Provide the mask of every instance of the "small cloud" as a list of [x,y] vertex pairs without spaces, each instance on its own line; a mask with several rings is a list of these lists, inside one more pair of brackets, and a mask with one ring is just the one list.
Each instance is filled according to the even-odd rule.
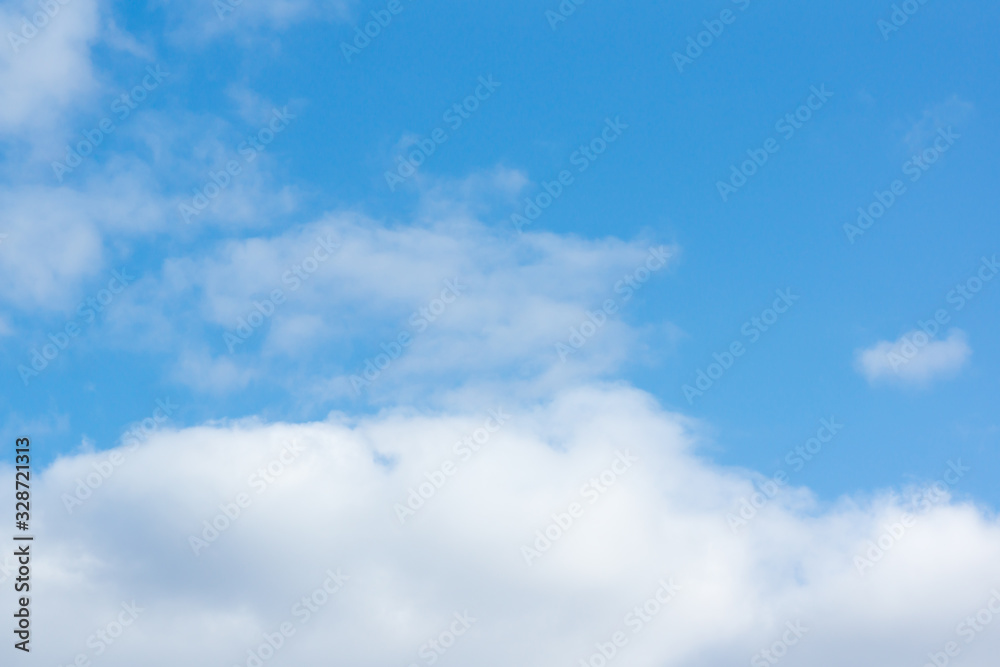
[[881,341],[872,347],[857,352],[856,367],[872,384],[885,381],[917,386],[926,386],[937,378],[954,376],[966,364],[972,353],[965,332],[959,329],[951,329],[946,340],[936,341],[920,330],[911,331],[894,342]]

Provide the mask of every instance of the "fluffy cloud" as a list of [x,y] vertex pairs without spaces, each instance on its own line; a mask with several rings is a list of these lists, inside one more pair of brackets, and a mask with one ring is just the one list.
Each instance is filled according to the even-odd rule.
[[[521,379],[553,376],[563,381],[584,369],[590,375],[617,368],[638,334],[624,322],[634,297],[674,263],[677,247],[612,239],[586,240],[543,233],[525,233],[516,243],[458,209],[441,216],[439,204],[437,222],[404,227],[387,225],[355,213],[338,213],[278,235],[226,241],[199,256],[167,259],[161,272],[124,296],[127,304],[116,323],[122,339],[165,347],[208,341],[207,347],[184,357],[189,368],[177,377],[197,377],[204,370],[214,378],[233,379],[232,388],[239,388],[251,377],[230,366],[229,359],[269,381],[281,381],[299,367],[311,382],[323,377],[318,392],[335,397],[370,388],[406,387],[416,393],[452,385],[450,378],[468,379],[483,373],[498,378],[512,372]],[[392,367],[364,373],[369,362],[388,352]],[[405,354],[395,354],[401,336],[408,337]]]
[[[339,415],[311,424],[222,423],[153,435],[146,443],[61,458],[41,475],[35,486],[37,552],[34,560],[36,659],[67,665],[80,653],[107,665],[255,665],[250,656],[286,622],[294,631],[266,664],[327,665],[333,650],[342,662],[359,665],[428,664],[432,638],[446,652],[440,664],[581,664],[622,632],[627,643],[615,651],[628,664],[746,665],[764,649],[787,655],[787,663],[820,667],[875,662],[886,667],[913,667],[955,640],[968,667],[992,665],[1000,640],[991,626],[976,632],[966,619],[987,607],[1000,580],[1000,526],[972,506],[951,503],[945,490],[966,471],[955,461],[936,492],[921,492],[912,502],[889,493],[864,503],[849,500],[821,509],[806,490],[784,488],[736,530],[731,518],[756,489],[753,475],[721,469],[697,457],[692,423],[658,408],[646,394],[622,387],[589,386],[561,393],[552,402],[512,405],[499,398],[473,410],[421,416],[405,409],[355,421]],[[66,498],[88,495],[68,513]],[[13,484],[7,468],[0,481]],[[414,514],[399,512],[410,501]]]
[[[91,180],[81,189],[43,185],[27,185],[0,189],[0,207],[3,211],[4,230],[7,237],[0,248],[4,259],[0,266],[0,301],[26,310],[57,311],[71,308],[82,295],[81,290],[85,282],[108,270],[109,253],[106,248],[106,234],[116,233],[118,243],[155,230],[163,223],[164,202],[151,186],[148,171],[134,164],[132,173],[116,170]],[[109,258],[120,259],[117,253],[111,253]]]
[[964,332],[959,329],[951,329],[946,340],[932,340],[923,331],[915,330],[903,335],[895,342],[881,341],[869,349],[857,351],[856,367],[872,383],[887,381],[910,385],[926,386],[936,379],[954,375],[967,363],[972,353]]
[[50,3],[22,2],[0,8],[0,32],[4,42],[0,51],[0,87],[4,92],[4,104],[0,106],[0,136],[10,133],[46,132],[69,110],[79,103],[81,99],[97,90],[97,83],[90,56],[90,46],[98,39],[100,31],[99,6],[97,0],[73,0],[69,2],[54,0]]

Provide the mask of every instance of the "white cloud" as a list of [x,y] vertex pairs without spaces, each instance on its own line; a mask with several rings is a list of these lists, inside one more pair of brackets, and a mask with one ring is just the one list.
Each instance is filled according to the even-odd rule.
[[915,330],[903,335],[895,342],[881,341],[870,348],[857,351],[856,367],[870,382],[891,381],[909,385],[926,386],[936,379],[953,376],[965,366],[973,352],[967,342],[966,334],[961,329],[951,329],[946,340],[932,340],[923,331]]
[[25,185],[0,188],[0,207],[6,238],[0,250],[0,301],[23,309],[47,311],[67,310],[80,298],[85,283],[108,270],[108,260],[124,253],[109,253],[106,248],[106,235],[114,234],[119,244],[157,229],[163,224],[165,203],[152,186],[149,171],[134,163],[102,173],[78,189],[63,186]]
[[[226,121],[212,115],[172,114],[141,110],[116,129],[118,140],[136,144],[136,151],[123,153],[108,152],[88,157],[58,185],[49,164],[52,158],[64,160],[65,148],[47,154],[41,178],[36,178],[31,164],[15,161],[7,166],[13,174],[0,192],[0,302],[26,310],[66,310],[80,298],[87,282],[128,258],[139,245],[166,228],[189,239],[208,227],[256,227],[272,221],[297,206],[294,188],[274,186],[270,173],[271,158],[266,151],[255,155],[251,163],[237,152],[242,135]],[[238,158],[242,169],[190,226],[184,224],[178,205],[191,202],[192,192],[211,183],[210,174],[224,172],[226,162]],[[17,173],[20,166],[28,175]]]
[[[883,667],[911,667],[956,638],[956,625],[986,606],[1000,581],[1000,525],[972,507],[941,499],[913,510],[893,493],[863,504],[847,501],[821,510],[805,490],[789,490],[770,501],[750,524],[733,533],[726,519],[753,490],[750,476],[709,465],[696,456],[690,425],[633,389],[588,386],[560,394],[547,405],[484,403],[478,410],[421,417],[405,409],[354,422],[338,416],[316,424],[222,423],[155,435],[137,450],[119,449],[120,465],[104,464],[108,453],[65,456],[42,474],[34,489],[38,550],[34,562],[36,656],[40,662],[67,664],[80,652],[95,658],[85,639],[115,619],[122,602],[135,601],[144,611],[100,658],[102,665],[241,665],[286,620],[296,629],[269,664],[321,665],[335,649],[339,661],[358,666],[425,664],[419,648],[449,627],[453,613],[468,610],[477,622],[450,649],[441,664],[498,665],[577,665],[620,630],[629,639],[618,659],[636,666],[747,664],[756,653],[781,639],[786,622],[801,623],[807,633],[789,652],[788,663],[825,667],[876,662]],[[637,635],[625,617],[672,577],[683,588]],[[572,526],[529,566],[521,551],[576,501],[582,506]],[[393,509],[448,461],[457,467],[403,526]],[[351,579],[303,624],[292,608],[339,568]],[[452,447],[484,424],[489,409],[500,407],[511,417],[467,462]],[[195,557],[188,536],[201,532],[243,492],[252,502]],[[1000,637],[990,628],[962,647],[962,665],[993,665]],[[620,472],[592,504],[580,488],[609,468],[620,452],[638,460]],[[109,466],[113,471],[70,516],[59,498]],[[860,574],[856,560],[881,540],[885,552]],[[295,441],[303,450],[274,465],[284,444]],[[250,476],[271,465],[274,483],[262,484]],[[0,481],[12,486],[10,469],[2,470]]]
[[[99,3],[95,0],[74,0],[55,3],[56,12],[49,18],[35,2],[16,3],[0,8],[0,35],[4,36],[0,49],[0,90],[4,90],[4,102],[0,107],[0,134],[45,133],[87,96],[97,92],[98,87],[90,56],[90,47],[98,39],[100,30]],[[30,22],[40,13],[43,20],[36,21],[43,26],[38,28]],[[22,34],[34,35],[26,40]],[[26,19],[31,28],[24,28]],[[16,36],[13,44],[10,35]]]
[[[272,382],[295,376],[296,365],[308,367],[308,383],[322,379],[320,391],[333,399],[354,393],[350,378],[364,372],[364,362],[344,360],[355,345],[375,355],[405,332],[414,342],[378,383],[378,392],[398,387],[421,393],[431,388],[455,387],[448,378],[502,377],[514,368],[522,380],[546,378],[550,387],[585,372],[589,376],[618,368],[639,335],[623,318],[635,305],[623,279],[639,270],[638,289],[663,278],[678,248],[612,239],[587,240],[544,233],[526,233],[516,242],[465,214],[464,210],[439,207],[436,222],[405,227],[390,226],[354,213],[332,214],[313,224],[274,236],[224,242],[201,256],[167,259],[161,274],[125,296],[119,327],[122,339],[184,346],[195,338],[215,349],[220,359],[232,357],[222,340],[278,289],[283,299],[246,344],[239,343],[234,350],[261,349],[262,355],[236,355],[236,364],[255,364],[254,375]],[[569,344],[570,337],[610,298],[617,308],[579,350],[572,349],[562,361],[556,343]],[[448,285],[455,285],[460,295],[439,312],[437,300]],[[340,244],[331,255],[318,242]],[[228,373],[224,376],[243,381],[252,376]],[[313,260],[315,252],[330,259]]]

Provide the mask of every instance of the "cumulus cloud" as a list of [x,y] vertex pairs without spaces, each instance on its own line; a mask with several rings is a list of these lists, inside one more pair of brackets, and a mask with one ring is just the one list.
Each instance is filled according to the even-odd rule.
[[872,383],[886,381],[909,385],[926,386],[936,379],[953,376],[965,366],[973,352],[968,344],[966,334],[961,329],[952,329],[945,340],[932,340],[925,332],[918,330],[910,331],[893,342],[881,341],[870,348],[858,351],[856,357],[856,368]]
[[[784,488],[745,524],[733,529],[731,516],[756,489],[753,475],[719,468],[699,458],[693,425],[634,389],[592,385],[561,393],[549,402],[510,403],[496,397],[479,408],[426,415],[403,409],[359,420],[333,414],[326,422],[292,425],[247,421],[156,433],[143,444],[62,457],[39,477],[35,492],[38,551],[34,565],[37,659],[65,665],[81,654],[96,658],[97,630],[115,638],[99,658],[103,665],[255,665],[249,651],[271,657],[265,634],[282,645],[266,664],[328,665],[332,649],[345,664],[427,664],[427,654],[443,651],[442,664],[507,665],[581,664],[621,632],[627,642],[615,651],[627,664],[743,665],[788,638],[788,664],[827,666],[873,662],[888,667],[911,667],[956,638],[956,626],[988,605],[1000,578],[1000,526],[970,505],[952,503],[944,492],[904,499],[893,493],[821,508],[806,490]],[[962,644],[963,665],[990,666],[1000,644],[996,632],[971,633],[976,644]],[[274,639],[284,622],[295,634]],[[12,471],[4,469],[0,480],[11,485]]]

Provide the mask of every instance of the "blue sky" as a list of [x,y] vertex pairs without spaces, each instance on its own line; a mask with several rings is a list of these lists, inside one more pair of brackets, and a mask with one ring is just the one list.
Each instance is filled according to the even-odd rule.
[[[396,225],[412,225],[432,185],[501,169],[514,170],[526,180],[516,196],[481,195],[477,214],[501,243],[517,243],[510,216],[569,164],[574,152],[599,134],[606,118],[619,118],[629,127],[531,228],[586,239],[616,238],[675,244],[683,250],[676,265],[650,282],[620,316],[644,336],[609,377],[641,386],[667,406],[704,420],[712,434],[708,454],[717,461],[768,470],[789,446],[805,440],[820,417],[836,415],[849,424],[834,453],[800,479],[826,497],[932,476],[953,455],[975,463],[976,476],[963,490],[994,504],[998,427],[994,414],[998,290],[989,284],[953,323],[969,335],[973,360],[956,376],[922,388],[871,386],[854,368],[855,350],[902,335],[945,303],[946,294],[1000,247],[991,217],[997,196],[987,182],[995,149],[993,72],[988,50],[995,9],[969,3],[926,6],[884,40],[877,21],[890,18],[892,7],[855,3],[826,8],[720,2],[686,6],[585,4],[552,30],[539,3],[426,8],[408,4],[366,48],[346,61],[341,47],[379,6],[360,5],[276,26],[240,7],[220,21],[208,7],[109,7],[103,17],[142,46],[134,54],[103,41],[91,43],[93,87],[62,114],[58,128],[39,146],[29,133],[9,133],[5,145],[8,194],[57,188],[113,196],[108,173],[141,173],[162,202],[183,199],[206,182],[211,163],[202,143],[238,160],[237,145],[260,127],[239,105],[290,107],[297,118],[269,144],[252,188],[263,198],[293,192],[266,214],[227,224],[207,216],[188,226],[166,205],[142,233],[101,236],[101,263],[54,287],[61,298],[6,305],[2,353],[9,371],[2,407],[8,436],[33,424],[51,431],[53,453],[74,449],[85,437],[99,449],[113,446],[128,423],[144,418],[155,398],[170,397],[182,407],[177,423],[262,413],[276,419],[317,418],[332,410],[371,412],[401,399],[303,401],[279,382],[252,381],[236,390],[205,393],[178,380],[171,348],[118,344],[101,317],[40,377],[24,388],[15,370],[72,313],[66,306],[97,292],[115,266],[149,278],[171,257],[198,254],[233,239],[277,236],[332,210],[354,210]],[[741,332],[739,327],[787,287],[802,299],[707,395],[689,404],[681,389]],[[170,73],[88,160],[57,183],[49,164],[111,112],[113,99],[142,79],[150,64]],[[407,137],[425,137],[440,126],[449,135],[420,168],[420,177],[390,192],[383,177]],[[378,347],[366,329],[347,339],[332,336],[310,356],[326,370],[347,371]],[[850,244],[842,227],[899,177],[908,190],[877,225]],[[900,169],[945,126],[961,137],[915,184]],[[716,185],[770,137],[780,148],[724,203]],[[673,56],[727,8],[732,22],[680,73]],[[442,114],[476,90],[480,76],[491,76],[501,85],[453,131]],[[775,125],[806,102],[814,85],[833,94],[794,134]],[[392,315],[378,313],[371,326],[394,328]],[[205,333],[211,354],[221,353],[217,331]],[[468,379],[455,372],[444,381],[458,385]],[[305,369],[295,385],[316,379]]]
[[[969,469],[922,525],[929,543],[946,542],[954,525],[971,532],[953,543],[984,555],[997,545],[1000,368],[1000,240],[995,160],[1000,151],[996,5],[960,1],[804,3],[720,0],[705,3],[445,2],[314,0],[126,4],[99,0],[58,2],[43,27],[23,29],[40,4],[5,0],[0,5],[0,91],[0,356],[6,376],[0,392],[0,439],[31,435],[46,482],[50,529],[75,540],[100,519],[184,516],[194,501],[170,495],[211,475],[200,467],[174,468],[200,442],[220,470],[265,453],[290,432],[340,452],[313,466],[348,485],[369,479],[356,497],[400,495],[377,471],[401,484],[436,464],[434,444],[471,429],[500,404],[521,417],[511,456],[554,480],[523,496],[514,463],[497,464],[497,492],[516,495],[507,508],[563,503],[553,451],[575,456],[566,471],[603,460],[589,448],[594,432],[619,446],[630,438],[651,462],[636,498],[670,516],[679,507],[710,507],[720,517],[777,472],[787,474],[791,490],[780,502],[790,571],[810,570],[802,544],[831,535],[830,549],[850,567],[855,537],[900,509],[898,497],[940,479],[955,461]],[[77,524],[60,500],[94,460],[126,446],[145,419],[142,457]],[[760,603],[783,621],[813,596],[795,581]],[[949,627],[951,611],[978,598],[971,593],[921,619],[914,627]],[[202,514],[236,491],[221,477],[205,483]],[[753,651],[696,646],[685,657],[745,660]],[[834,423],[842,426],[807,463],[795,451]],[[255,621],[267,626],[274,590],[254,590]],[[324,478],[302,474],[300,492],[324,497]],[[144,486],[162,489],[162,506],[134,496]],[[162,548],[152,530],[126,551]],[[778,577],[770,546],[759,546],[761,567]],[[126,583],[156,598],[155,586],[138,574]],[[204,610],[236,593],[224,590],[194,605]],[[859,656],[895,655],[889,639]],[[451,541],[456,535],[427,519],[429,533]],[[345,464],[361,450],[377,470]],[[186,561],[172,576],[208,575]]]

